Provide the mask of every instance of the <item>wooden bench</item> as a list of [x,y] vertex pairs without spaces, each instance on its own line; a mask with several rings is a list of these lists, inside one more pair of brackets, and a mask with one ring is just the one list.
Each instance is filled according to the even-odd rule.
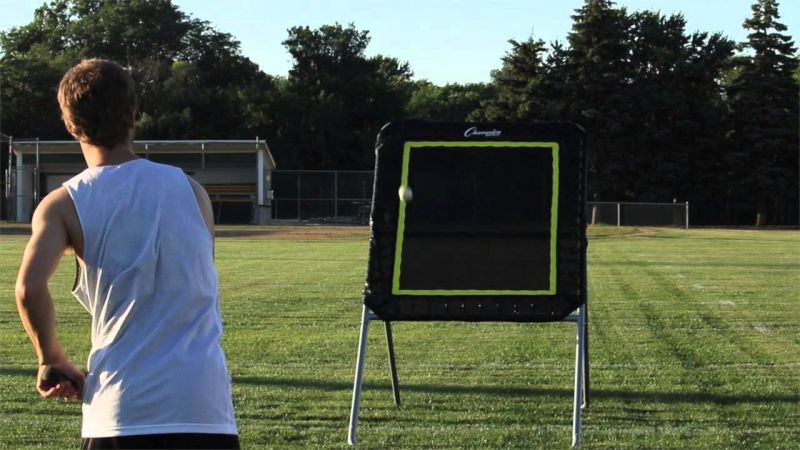
[[255,217],[257,206],[257,188],[256,184],[206,184],[204,187],[209,195],[212,205],[216,205],[215,223],[219,223],[222,210],[224,204],[236,204],[247,203],[252,205],[251,220],[252,224]]

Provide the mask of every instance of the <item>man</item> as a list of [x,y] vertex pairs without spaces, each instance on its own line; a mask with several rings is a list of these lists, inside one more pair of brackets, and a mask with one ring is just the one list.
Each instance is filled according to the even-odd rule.
[[[113,62],[95,59],[83,61],[65,74],[59,86],[58,99],[67,130],[79,142],[88,168],[42,199],[32,218],[32,235],[24,254],[16,285],[16,299],[21,321],[31,340],[40,364],[36,390],[45,398],[83,399],[82,448],[239,448],[232,402],[230,379],[220,344],[221,332],[217,278],[213,260],[213,218],[210,201],[203,188],[176,168],[140,159],[133,153],[132,143],[137,100],[133,80],[124,69]],[[73,294],[92,316],[91,345],[86,376],[69,360],[57,339],[54,308],[47,284],[66,248],[73,248],[79,263],[79,273]],[[52,387],[43,380],[44,366],[52,366],[68,378]]]

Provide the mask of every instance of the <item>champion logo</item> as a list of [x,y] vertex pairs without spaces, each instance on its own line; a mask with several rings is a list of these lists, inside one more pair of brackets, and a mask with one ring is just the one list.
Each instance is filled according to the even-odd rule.
[[480,136],[487,137],[499,137],[502,133],[502,131],[497,129],[487,130],[480,130],[476,127],[472,127],[467,129],[464,133],[464,137]]

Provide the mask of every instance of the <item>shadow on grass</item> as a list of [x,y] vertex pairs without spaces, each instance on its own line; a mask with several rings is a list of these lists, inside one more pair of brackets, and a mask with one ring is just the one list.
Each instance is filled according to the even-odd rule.
[[[663,392],[643,391],[639,392],[610,389],[591,389],[590,399],[633,401],[664,403],[711,403],[719,405],[726,405],[748,403],[762,404],[775,403],[784,403],[795,404],[798,400],[797,395],[767,394],[763,395],[745,394],[720,394],[704,392]],[[401,392],[457,394],[482,394],[506,397],[550,396],[559,397],[571,397],[574,392],[570,389],[513,387],[410,384],[404,384],[400,381]],[[307,389],[325,391],[349,391],[354,387],[351,383],[305,379],[270,378],[260,377],[236,376],[232,380],[237,384]],[[390,384],[364,383],[363,390],[387,390],[387,395],[391,395]]]

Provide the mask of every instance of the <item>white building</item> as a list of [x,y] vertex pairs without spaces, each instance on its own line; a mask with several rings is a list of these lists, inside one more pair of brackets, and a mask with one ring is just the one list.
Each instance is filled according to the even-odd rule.
[[[263,224],[268,223],[271,217],[271,177],[275,162],[265,141],[257,139],[251,140],[186,140],[164,141],[134,141],[134,150],[138,156],[154,161],[179,167],[205,187],[211,197],[216,223],[240,223]],[[22,223],[29,222],[35,207],[44,196],[87,167],[78,143],[74,141],[43,141],[38,140],[10,140],[8,160],[9,176],[5,188],[10,220]]]

